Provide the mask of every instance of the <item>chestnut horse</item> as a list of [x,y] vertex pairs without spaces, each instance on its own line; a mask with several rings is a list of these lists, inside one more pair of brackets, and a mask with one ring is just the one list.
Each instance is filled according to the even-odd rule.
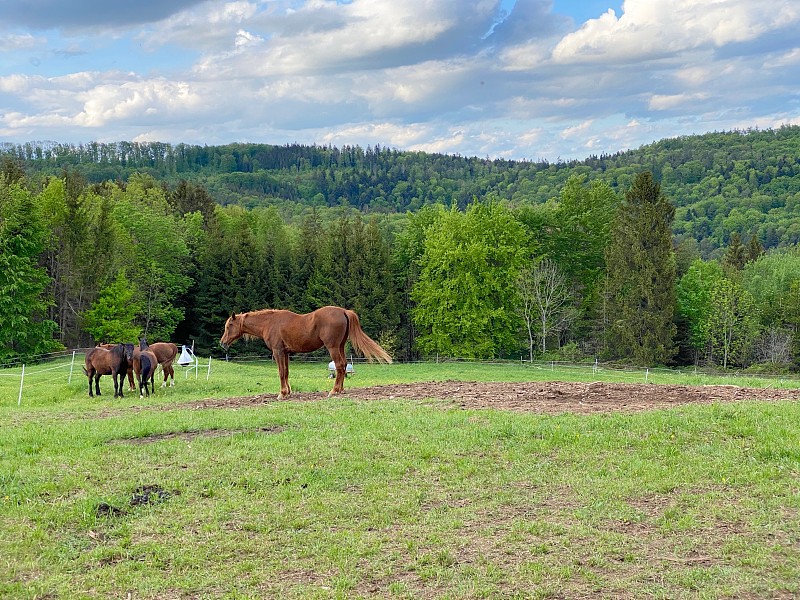
[[232,343],[243,336],[260,337],[272,352],[277,365],[281,388],[278,399],[285,399],[292,393],[288,380],[289,354],[294,353],[311,352],[325,345],[335,365],[336,379],[330,395],[342,392],[346,371],[345,344],[349,338],[354,349],[371,360],[376,359],[380,362],[392,363],[392,359],[380,346],[363,332],[359,318],[354,311],[334,306],[325,306],[303,316],[290,311],[269,309],[233,314],[227,320],[220,344],[226,351]]
[[100,396],[99,380],[102,375],[111,375],[114,383],[114,397],[123,397],[123,387],[125,375],[133,358],[134,348],[133,344],[125,344],[119,343],[110,348],[98,347],[92,348],[86,353],[84,371],[89,381],[88,389],[90,397],[93,397],[92,382],[94,378],[96,396]]
[[147,346],[146,339],[142,338],[146,347],[153,352],[162,368],[164,376],[164,380],[161,387],[167,387],[168,378],[171,378],[170,384],[171,388],[175,385],[174,380],[174,371],[172,364],[178,352],[178,348],[176,344],[167,342],[156,342]]

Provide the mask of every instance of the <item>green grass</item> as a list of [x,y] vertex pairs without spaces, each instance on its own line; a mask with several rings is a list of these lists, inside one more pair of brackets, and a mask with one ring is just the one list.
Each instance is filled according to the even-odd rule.
[[[278,392],[274,364],[212,362],[211,379],[178,376],[177,386],[140,401],[137,393],[113,400],[109,377],[102,378],[103,397],[90,400],[82,373],[66,384],[66,369],[33,374],[17,406],[19,379],[8,369],[0,379],[0,598],[319,598],[561,598],[566,597],[691,598],[800,596],[800,403],[786,402],[689,406],[632,415],[558,416],[454,409],[440,402],[354,402],[344,397],[316,402],[273,402],[253,407],[194,409],[191,400]],[[486,381],[643,379],[644,374],[553,370],[518,365],[452,364],[359,365],[345,387],[446,379]],[[329,390],[325,364],[292,363],[291,380],[295,392]],[[694,375],[654,374],[657,383],[695,383]],[[132,501],[143,486],[158,486],[150,504]],[[768,381],[735,380],[746,384],[777,385]]]

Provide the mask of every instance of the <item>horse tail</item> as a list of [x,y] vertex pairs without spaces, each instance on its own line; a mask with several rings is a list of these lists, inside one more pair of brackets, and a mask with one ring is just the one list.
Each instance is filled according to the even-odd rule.
[[344,310],[349,322],[349,338],[355,350],[361,353],[371,362],[376,359],[379,362],[392,363],[392,358],[378,343],[373,340],[362,330],[359,317],[354,311],[345,309]]
[[150,359],[150,357],[145,354],[141,354],[142,370],[142,375],[144,379],[149,379],[152,375],[155,370],[155,366]]

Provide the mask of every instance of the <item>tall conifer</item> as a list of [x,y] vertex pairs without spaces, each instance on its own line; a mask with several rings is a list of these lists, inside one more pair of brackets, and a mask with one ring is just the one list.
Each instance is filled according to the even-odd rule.
[[666,198],[650,172],[643,172],[635,178],[618,211],[607,255],[608,268],[606,318],[608,325],[608,350],[612,357],[627,360],[640,365],[665,364],[674,356],[675,348],[673,340],[676,330],[673,320],[675,301],[675,262],[671,239],[671,227],[676,209]]

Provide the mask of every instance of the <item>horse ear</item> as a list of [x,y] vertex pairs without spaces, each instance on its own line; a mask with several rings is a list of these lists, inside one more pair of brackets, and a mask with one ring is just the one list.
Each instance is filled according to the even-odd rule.
[[231,314],[230,318],[233,320],[235,320],[236,317],[235,312],[232,311]]

